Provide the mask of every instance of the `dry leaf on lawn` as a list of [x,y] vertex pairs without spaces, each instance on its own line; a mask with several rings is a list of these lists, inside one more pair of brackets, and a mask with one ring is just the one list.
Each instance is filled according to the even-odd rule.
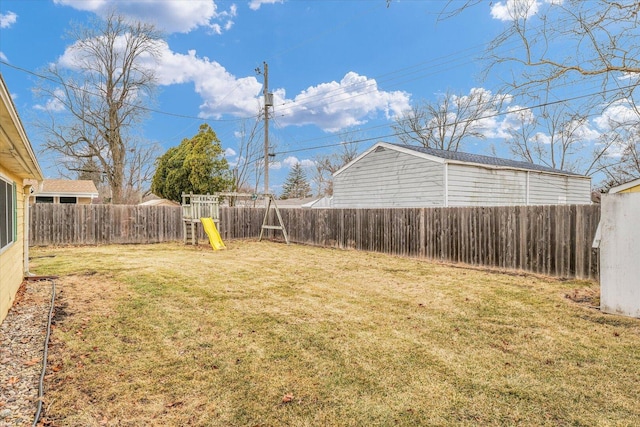
[[294,395],[292,394],[286,394],[282,399],[282,403],[288,403],[294,400]]

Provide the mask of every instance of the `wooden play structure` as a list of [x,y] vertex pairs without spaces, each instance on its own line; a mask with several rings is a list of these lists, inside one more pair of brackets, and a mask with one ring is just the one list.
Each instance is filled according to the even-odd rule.
[[198,245],[197,224],[201,222],[199,218],[211,218],[217,227],[219,227],[220,218],[219,209],[219,199],[218,195],[199,195],[182,193],[182,211],[184,244]]
[[[267,229],[281,230],[283,234],[286,244],[289,244],[288,236],[283,222],[282,217],[276,203],[275,198],[272,194],[265,194],[264,196],[267,201],[267,204],[259,238],[259,241],[261,241],[263,236],[264,230]],[[272,205],[273,205],[279,225],[271,225],[267,224],[269,212]]]
[[[219,229],[220,221],[220,201],[221,197],[230,198],[251,198],[255,199],[257,195],[238,193],[217,193],[213,195],[201,195],[182,193],[182,211],[184,244],[198,245],[197,223],[201,223],[201,218],[211,218],[214,224],[216,229]],[[273,194],[262,194],[266,203],[266,208],[259,238],[260,242],[263,237],[265,229],[281,230],[286,243],[290,244],[285,226]],[[278,224],[268,224],[269,214],[272,207],[275,212]]]

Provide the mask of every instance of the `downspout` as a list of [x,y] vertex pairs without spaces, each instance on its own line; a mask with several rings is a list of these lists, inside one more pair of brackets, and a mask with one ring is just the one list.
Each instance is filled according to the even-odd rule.
[[448,195],[448,189],[449,191],[448,184],[448,163],[445,162],[444,165],[444,207],[448,207],[449,206]]
[[23,185],[23,193],[24,213],[23,224],[24,264],[24,277],[28,277],[33,275],[29,271],[29,237],[30,223],[29,202],[31,193],[32,185]]
[[526,176],[526,204],[527,206],[530,205],[530,171],[527,171]]

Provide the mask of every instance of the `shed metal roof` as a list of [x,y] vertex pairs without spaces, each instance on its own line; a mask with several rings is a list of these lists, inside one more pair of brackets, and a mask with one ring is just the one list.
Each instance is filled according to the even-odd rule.
[[384,143],[411,150],[418,152],[452,161],[487,165],[497,167],[503,167],[527,170],[553,173],[558,174],[577,176],[583,176],[579,174],[532,163],[514,160],[469,153],[449,151],[409,145]]

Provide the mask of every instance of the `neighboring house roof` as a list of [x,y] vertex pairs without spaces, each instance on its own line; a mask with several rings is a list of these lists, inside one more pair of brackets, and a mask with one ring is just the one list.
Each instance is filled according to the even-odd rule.
[[635,187],[640,186],[640,178],[637,179],[633,180],[632,180],[614,187],[611,187],[608,192],[610,194],[618,193],[623,192],[626,190],[629,190]]
[[139,204],[141,206],[182,206],[178,203],[174,201],[166,199],[153,199],[145,201]]
[[326,197],[321,197],[313,200],[309,202],[305,203],[300,207],[304,208],[327,208],[332,207],[332,197],[330,196],[324,196]]
[[549,167],[526,162],[469,153],[451,151],[408,145],[379,142],[373,146],[334,174],[334,176],[339,174],[345,169],[366,155],[374,150],[387,148],[414,155],[418,155],[430,160],[442,163],[472,164],[495,169],[515,169],[519,170],[543,172],[571,176],[582,177],[582,175]]
[[42,181],[36,194],[38,196],[64,196],[87,197],[98,197],[98,191],[93,181],[89,180],[75,180],[53,179],[47,179]]
[[305,205],[318,199],[318,197],[308,197],[306,198],[301,198],[279,199],[276,202],[279,208],[301,208]]
[[22,179],[30,179],[43,180],[43,175],[23,126],[4,80],[0,73],[0,157],[3,166],[14,173]]

